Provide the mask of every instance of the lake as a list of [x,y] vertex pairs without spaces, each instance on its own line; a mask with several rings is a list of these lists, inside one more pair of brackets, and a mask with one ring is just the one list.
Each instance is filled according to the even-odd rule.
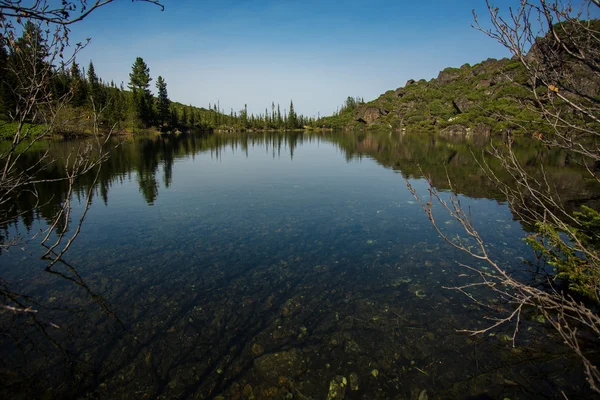
[[[491,318],[506,316],[512,306],[496,302],[496,309],[483,308],[450,288],[477,279],[458,263],[479,264],[442,240],[405,184],[408,180],[421,196],[427,194],[426,174],[447,199],[447,172],[495,258],[524,279],[538,280],[540,269],[530,248],[522,240],[531,229],[517,221],[498,188],[488,180],[473,158],[482,156],[501,174],[499,163],[484,152],[484,143],[402,133],[279,133],[261,133],[138,137],[125,139],[102,168],[82,231],[63,261],[46,272],[38,237],[1,255],[0,293],[5,302],[16,301],[38,311],[30,314],[0,313],[0,398],[180,399],[488,399],[562,398],[561,390],[571,398],[590,396],[579,362],[532,309],[525,311],[514,347],[511,338],[514,326],[506,325],[475,337],[459,330],[489,327]],[[569,207],[597,202],[598,188],[561,153],[548,151],[534,142],[516,141],[516,153],[530,169],[542,166]],[[14,202],[12,221],[0,232],[4,240],[30,238],[45,227],[67,192],[64,183],[39,184],[38,205],[26,194]],[[61,161],[80,141],[50,141],[22,157],[23,165],[31,164],[46,150],[58,160],[44,173],[46,177],[61,176]],[[92,179],[83,179],[75,186],[73,220],[78,220]],[[459,231],[458,223],[437,207],[437,222],[451,235]],[[480,291],[475,295],[495,303],[491,293]]]

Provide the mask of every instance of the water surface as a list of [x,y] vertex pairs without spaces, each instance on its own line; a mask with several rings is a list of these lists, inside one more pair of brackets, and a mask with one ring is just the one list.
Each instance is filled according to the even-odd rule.
[[[578,363],[530,309],[523,318],[515,348],[510,338],[514,326],[508,325],[476,337],[456,330],[488,327],[487,317],[504,316],[511,306],[498,304],[496,310],[482,309],[458,293],[446,288],[474,280],[459,263],[477,264],[441,240],[406,186],[407,178],[420,194],[427,194],[426,173],[441,192],[448,190],[447,170],[493,255],[525,277],[536,277],[531,253],[521,240],[527,233],[472,158],[484,149],[479,143],[448,141],[438,137],[384,132],[368,134],[334,133],[258,133],[238,135],[135,137],[116,149],[102,170],[82,232],[61,264],[46,272],[36,243],[11,249],[0,257],[3,290],[39,311],[33,315],[0,314],[1,392],[4,398],[189,398],[326,399],[341,381],[346,399],[417,399],[425,390],[430,398],[561,398],[561,390],[575,397],[588,392]],[[543,165],[568,205],[592,204],[599,190],[584,178],[586,173],[567,163],[561,153],[550,153],[524,142],[516,152],[532,168]],[[62,184],[39,186],[42,207],[33,210],[26,196],[14,203],[23,215],[5,229],[4,237],[30,237],[43,228],[66,193]],[[46,174],[60,174],[60,160],[76,142],[52,142],[45,145],[60,159]],[[438,221],[446,232],[458,232],[458,224],[440,210]],[[80,181],[78,195],[83,199],[90,179]],[[31,163],[39,153],[32,152],[22,162]]]

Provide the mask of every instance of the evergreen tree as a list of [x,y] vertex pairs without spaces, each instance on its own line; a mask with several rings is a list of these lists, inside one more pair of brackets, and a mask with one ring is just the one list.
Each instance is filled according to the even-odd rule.
[[272,126],[274,127],[275,117],[275,106],[273,101],[272,103],[272,105],[271,110],[272,108],[271,117],[271,121],[270,121]]
[[109,88],[104,88],[103,93],[106,100],[106,109],[104,112],[105,117],[111,126],[114,124],[124,120],[125,118],[125,111],[127,103],[126,97],[124,92],[113,86]]
[[287,120],[287,127],[290,129],[294,129],[298,128],[298,123],[297,116],[294,110],[293,101],[291,101],[290,106],[290,108]]
[[16,41],[6,42],[2,42],[9,48],[6,52],[7,57],[6,62],[0,65],[5,75],[2,81],[4,87],[3,106],[5,110],[16,110],[18,102],[30,96],[36,86],[36,92],[50,90],[52,83],[49,71],[49,65],[45,61],[48,56],[48,47],[42,35],[42,31],[39,26],[28,20],[24,26],[22,34]]
[[177,111],[176,110],[173,106],[171,109],[170,116],[170,126],[173,127],[179,126],[180,124]]
[[87,101],[87,86],[84,81],[78,64],[74,60],[71,65],[70,72],[70,78],[72,95],[71,104],[75,107],[81,107],[85,105]]
[[102,86],[95,72],[95,69],[92,61],[90,61],[87,73],[87,80],[89,95],[90,106],[93,99],[93,105],[98,109],[104,106],[106,101]]
[[90,61],[87,73],[88,84],[92,87],[99,85],[99,80],[95,72],[95,69],[92,61],[90,59]]
[[[35,74],[43,73],[44,69],[45,60],[48,55],[48,50],[46,42],[42,36],[42,31],[40,27],[29,20],[24,26],[24,30],[21,37],[16,41],[16,51],[20,54],[13,54],[14,57],[18,57],[20,62],[16,65],[21,68],[22,68],[29,78],[33,79]],[[38,76],[34,78],[39,79],[43,77]]]
[[167,85],[162,76],[158,76],[156,86],[158,91],[157,104],[157,112],[158,122],[163,126],[170,117],[170,101],[168,97],[167,89]]
[[187,107],[183,106],[182,112],[181,115],[180,122],[182,126],[187,126],[188,124],[188,118]]
[[268,110],[266,107],[265,110],[264,122],[263,124],[265,129],[268,128],[269,122],[269,115]]
[[[65,68],[64,62],[61,62],[58,70],[57,70],[53,80],[53,87],[52,89],[54,98],[62,98],[68,94],[70,89],[71,84],[69,75]],[[0,62],[0,65],[2,65],[2,62]]]
[[283,123],[282,116],[280,110],[280,106],[278,103],[277,108],[277,128],[281,128],[283,127]]
[[149,88],[151,80],[149,68],[141,57],[137,57],[136,60],[132,66],[132,71],[129,76],[130,78],[129,87],[133,95],[133,111],[135,115],[146,127],[152,123],[153,115],[153,99]]
[[189,119],[191,128],[192,127],[194,127],[196,123],[196,114],[194,109],[190,104],[190,112]]

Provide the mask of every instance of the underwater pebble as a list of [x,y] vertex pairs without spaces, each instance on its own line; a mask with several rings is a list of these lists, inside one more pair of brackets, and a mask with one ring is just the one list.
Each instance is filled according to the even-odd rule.
[[263,346],[257,343],[254,343],[251,349],[253,355],[258,356],[262,355],[264,352],[264,350]]
[[352,391],[356,391],[359,390],[359,382],[358,375],[354,372],[352,373],[351,373],[349,377],[350,387]]
[[339,399],[343,399],[345,395],[345,388],[347,384],[346,378],[338,375],[330,383],[329,390],[327,400]]

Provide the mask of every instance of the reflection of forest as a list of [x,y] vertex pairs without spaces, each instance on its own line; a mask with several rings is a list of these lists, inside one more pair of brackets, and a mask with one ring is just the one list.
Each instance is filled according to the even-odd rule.
[[[218,217],[183,235],[178,229],[167,229],[147,241],[138,238],[131,242],[98,249],[75,257],[74,263],[62,262],[53,270],[10,285],[0,279],[0,292],[42,311],[38,314],[15,316],[5,312],[0,331],[10,333],[0,341],[9,369],[0,367],[1,398],[38,398],[51,392],[53,398],[219,398],[240,398],[276,389],[279,398],[295,393],[293,398],[324,398],[332,378],[338,373],[360,380],[362,398],[416,398],[423,388],[435,388],[440,398],[503,396],[525,393],[531,397],[562,392],[565,380],[573,392],[580,393],[579,363],[565,357],[557,339],[530,316],[524,319],[517,353],[509,344],[505,333],[472,341],[454,331],[491,313],[465,308],[463,297],[455,298],[438,287],[458,285],[460,276],[448,265],[455,253],[421,236],[409,243],[372,244],[370,229],[386,226],[366,224],[368,214],[351,223],[346,217],[354,212],[348,209],[343,220],[331,220],[343,226],[328,232],[310,232],[301,224],[307,214],[297,213],[293,218],[257,218],[229,228]],[[301,145],[333,143],[350,160],[369,158],[412,179],[421,177],[421,167],[439,189],[447,189],[446,169],[462,194],[501,200],[501,195],[480,170],[472,154],[482,155],[498,175],[502,171],[477,143],[445,140],[435,136],[380,133],[325,133],[286,134],[268,133],[234,135],[138,137],[115,148],[110,160],[104,164],[95,188],[95,198],[109,203],[109,188],[131,179],[149,205],[179,177],[173,172],[175,161],[200,155],[217,159],[232,151],[243,157],[266,150],[268,156],[294,159],[294,151]],[[536,170],[543,165],[554,185],[570,200],[589,201],[598,190],[584,178],[586,173],[559,153],[549,152],[535,143],[519,142],[515,148],[520,161]],[[36,218],[50,218],[68,191],[66,185],[55,183],[39,185],[40,204],[49,203],[35,211],[33,199],[23,195],[16,203],[29,227]],[[80,142],[44,142],[45,148],[27,154],[22,161],[31,164],[47,150],[58,161],[44,172],[44,178],[60,175],[68,152]],[[83,196],[94,181],[92,176],[79,180],[76,195]],[[162,242],[177,246],[147,246]],[[5,269],[23,273],[21,267]]]
[[[405,178],[422,178],[421,170],[430,176],[435,187],[441,190],[448,189],[447,171],[456,189],[461,193],[470,197],[503,200],[501,192],[486,176],[476,161],[483,159],[500,179],[509,179],[499,162],[485,151],[485,144],[463,140],[450,140],[434,135],[420,135],[383,132],[355,133],[285,133],[269,132],[265,133],[214,135],[170,135],[134,138],[116,147],[110,158],[102,167],[95,192],[107,204],[110,186],[131,177],[134,171],[142,196],[151,205],[159,195],[159,179],[167,189],[173,180],[173,165],[176,159],[192,157],[200,153],[210,153],[211,157],[219,158],[224,150],[241,151],[247,154],[250,147],[263,147],[274,157],[289,157],[293,159],[295,149],[304,142],[324,141],[333,143],[345,153],[347,160],[369,156],[383,166],[401,172]],[[519,161],[533,171],[544,169],[550,181],[565,202],[573,206],[597,201],[599,189],[582,167],[575,162],[570,162],[563,152],[546,149],[537,142],[521,138],[513,146]],[[35,208],[36,198],[25,194],[20,196],[12,213],[20,213],[25,224],[30,227],[37,214],[42,218],[50,219],[67,194],[67,183],[38,184],[38,203],[45,206]],[[24,166],[33,164],[47,150],[56,161],[49,166],[40,178],[60,177],[64,170],[64,161],[73,147],[73,141],[47,142],[43,148],[27,153],[21,160]],[[93,173],[79,180],[76,187],[76,195],[83,196],[93,181]]]

